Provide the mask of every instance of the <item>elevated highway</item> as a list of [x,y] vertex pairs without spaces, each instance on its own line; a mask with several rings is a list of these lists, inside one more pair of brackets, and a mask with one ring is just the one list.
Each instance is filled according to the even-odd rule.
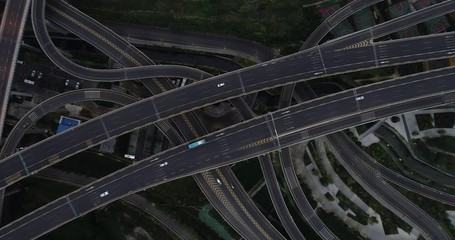
[[[24,150],[5,159],[0,162],[1,177],[4,181],[2,187],[12,184],[32,172],[59,161],[67,156],[71,156],[87,147],[160,120],[217,102],[235,97],[270,86],[282,85],[291,77],[286,77],[286,73],[292,72],[291,68],[297,70],[305,67],[299,66],[287,66],[284,61],[277,61],[272,64],[266,63],[253,72],[249,69],[241,73],[227,73],[203,82],[194,83],[181,89],[175,89],[151,98],[144,99],[128,106],[99,117],[79,126],[68,132],[62,133]],[[446,34],[434,35],[423,38],[414,39],[407,41],[395,41],[381,44],[382,51],[387,52],[393,56],[390,60],[396,63],[416,58],[422,58],[430,56],[447,57],[447,52],[455,48],[455,32]],[[47,152],[35,150],[50,143],[55,142],[59,143],[45,148]],[[67,147],[61,144],[68,141],[74,143]],[[225,82],[223,76],[234,78]],[[331,57],[341,57],[341,55],[332,54]],[[222,88],[216,85],[225,83]],[[80,133],[85,132],[84,134],[75,134],[76,130]],[[258,82],[254,79],[261,79],[264,81]],[[442,50],[433,51],[434,47]],[[418,90],[419,93],[426,90]],[[388,51],[384,49],[395,49]]]
[[[218,185],[213,176],[219,176],[219,179],[225,179],[224,175],[229,175],[230,168],[223,168],[216,172],[212,171],[195,176],[195,179],[201,188],[215,207],[237,231],[246,238],[250,238],[254,236],[258,238],[274,239],[283,238],[266,219],[254,205],[244,192],[243,188],[239,187],[234,191],[227,187]],[[134,65],[134,62],[143,63],[146,61],[153,63],[147,58],[142,57],[139,51],[121,38],[107,29],[99,23],[62,1],[50,1],[46,9],[51,12],[46,17],[51,19],[68,30],[74,33],[90,43],[105,53],[112,58],[117,59],[117,55],[121,56],[125,55],[121,49],[130,49],[134,54],[130,55],[126,54],[128,60],[118,62],[124,65]],[[178,131],[173,132],[182,132],[182,137],[178,136],[167,135],[173,145],[179,145],[183,142],[180,139],[190,140],[206,133],[203,128],[197,127],[199,125],[198,118],[193,114],[182,119],[173,118],[178,127]],[[234,178],[230,178],[231,182],[224,185],[230,186],[238,181]],[[114,39],[115,44],[110,44],[104,39]],[[238,106],[241,112],[244,105]],[[169,90],[173,87],[166,86],[165,89]],[[246,209],[244,206],[250,206]],[[239,99],[240,102],[244,100]]]
[[[455,100],[455,82],[451,81],[453,74],[453,68],[449,68],[406,77],[395,80],[342,92],[288,108],[250,120],[215,133],[206,136],[207,143],[193,149],[188,149],[185,145],[175,148],[112,174],[94,183],[53,202],[6,226],[0,230],[0,237],[8,239],[34,236],[38,236],[85,213],[115,200],[125,195],[171,180],[259,155],[285,147],[339,130],[403,112],[445,104]],[[425,216],[415,215],[419,212],[405,212],[413,218],[422,222],[415,223],[432,239],[449,239],[447,235],[434,225],[422,225],[427,224]],[[360,104],[354,99],[358,96],[365,96]],[[103,198],[98,195],[105,191],[109,191],[109,195]],[[159,167],[160,163],[165,161],[169,163],[167,167]],[[268,139],[265,143],[257,145],[253,144],[264,139]],[[402,87],[409,90],[397,93]],[[379,94],[381,98],[374,97]]]

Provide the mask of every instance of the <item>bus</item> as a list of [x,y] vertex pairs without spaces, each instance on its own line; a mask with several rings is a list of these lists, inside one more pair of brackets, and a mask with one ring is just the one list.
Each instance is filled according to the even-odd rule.
[[188,145],[188,148],[191,149],[199,146],[207,142],[206,141],[205,139],[201,139],[201,140],[194,142]]

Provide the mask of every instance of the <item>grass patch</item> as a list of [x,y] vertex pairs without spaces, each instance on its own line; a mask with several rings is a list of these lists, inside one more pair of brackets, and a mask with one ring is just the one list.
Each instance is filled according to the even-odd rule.
[[364,238],[356,231],[348,226],[342,221],[332,213],[328,213],[323,210],[324,209],[319,208],[316,210],[317,214],[330,230],[341,240],[362,240],[366,239]]
[[368,214],[367,214],[344,195],[339,191],[336,195],[336,196],[340,202],[338,203],[340,207],[344,210],[350,209],[356,215],[348,214],[348,216],[359,223],[363,225],[367,225],[369,221],[370,218]]
[[[411,146],[413,150],[420,159],[442,170],[455,175],[455,156],[441,152],[435,152],[428,148],[427,144],[430,138],[419,139],[413,140]],[[448,143],[454,140],[443,136],[446,140],[441,139],[437,140],[431,140],[435,147],[436,148],[448,148]],[[446,149],[449,150],[451,149]]]
[[[333,183],[333,179],[332,178],[328,173],[324,167],[322,163],[322,160],[319,155],[317,151],[315,145],[314,147],[314,142],[310,142],[310,143],[308,146],[316,164],[321,175],[321,176],[319,179],[321,183],[323,186],[327,186],[332,183]],[[313,173],[315,175],[316,175],[314,171]]]
[[430,115],[432,114],[416,114],[415,116],[418,126],[419,130],[421,131],[430,129],[434,128],[434,124],[433,123],[434,121],[432,116]]
[[394,156],[390,156],[386,150],[380,144],[376,143],[374,143],[367,147],[362,147],[362,148],[367,154],[380,163],[390,169],[396,172],[400,172],[401,171],[397,164],[394,162],[392,158],[397,157],[399,157],[395,150],[386,145],[386,147],[389,147],[390,152],[394,154]]
[[442,137],[428,138],[424,138],[423,141],[430,146],[436,148],[440,149],[447,152],[454,153],[455,155],[455,148],[454,150],[455,142],[455,137],[451,136],[440,136]]

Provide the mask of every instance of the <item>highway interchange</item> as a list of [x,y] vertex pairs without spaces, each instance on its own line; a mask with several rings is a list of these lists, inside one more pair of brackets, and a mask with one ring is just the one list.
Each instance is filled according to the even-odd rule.
[[[303,140],[307,140],[345,128],[406,111],[443,104],[454,100],[453,90],[454,84],[450,82],[453,69],[444,69],[375,85],[351,90],[298,105],[248,121],[206,136],[207,143],[194,150],[189,150],[184,146],[178,147],[143,161],[100,180],[95,183],[56,201],[0,230],[2,239],[36,237],[72,219],[120,197],[160,183],[206,170],[215,168],[292,145]],[[74,129],[44,141],[6,159],[1,162],[3,187],[17,181],[21,178],[103,141],[148,124],[212,103],[279,85],[332,74],[385,65],[447,57],[455,47],[452,33],[447,33],[401,41],[379,42],[364,48],[341,50],[330,45],[318,47],[290,56],[273,60],[247,69],[214,77],[178,90],[172,90],[163,95],[143,100],[88,122]],[[50,48],[47,53],[55,63],[51,56],[57,56],[44,27],[44,3],[34,1],[32,9],[35,30],[39,41],[41,36],[43,49]],[[417,223],[427,237],[438,239],[448,239],[436,226],[428,225],[425,217],[421,217],[423,223]],[[193,76],[198,80],[209,76],[188,68],[183,70],[182,76]],[[125,72],[121,74],[117,72],[111,80],[119,76],[125,80],[136,78]],[[100,203],[99,193],[108,189],[111,194]],[[200,92],[199,99],[189,99],[187,92],[196,91]],[[122,120],[122,116],[134,116],[138,121],[125,126],[130,121]],[[166,160],[174,171],[157,166]],[[96,79],[97,73],[78,76],[92,80]],[[145,112],[135,110],[147,105],[154,107]],[[399,89],[403,87],[416,90],[400,94]],[[166,77],[171,75],[162,74],[154,75],[142,73],[150,77]],[[303,60],[310,61],[309,68],[302,68]],[[253,79],[260,75],[264,81],[259,84]],[[214,146],[218,146],[221,151],[218,155],[213,152]],[[133,184],[126,186],[122,182],[129,178]],[[171,98],[183,101],[170,104]],[[220,83],[226,84],[222,89],[215,87]],[[325,113],[339,117],[329,119]],[[355,100],[357,96],[365,97],[362,101]],[[251,144],[259,141],[264,144],[256,146]],[[145,171],[149,172],[148,177],[141,177]],[[62,146],[63,142],[75,147]],[[78,137],[74,132],[85,133]],[[39,152],[47,146],[47,152]],[[341,110],[338,106],[349,106]],[[29,229],[34,224],[40,226]],[[66,58],[61,62],[69,62]],[[58,142],[60,147],[54,147]],[[152,177],[150,172],[156,173]]]

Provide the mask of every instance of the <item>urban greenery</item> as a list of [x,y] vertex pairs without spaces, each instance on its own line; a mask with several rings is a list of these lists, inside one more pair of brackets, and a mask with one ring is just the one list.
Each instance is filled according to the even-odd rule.
[[215,33],[240,37],[260,42],[273,47],[279,48],[285,54],[297,51],[306,38],[319,24],[321,20],[315,8],[302,8],[303,0],[266,1],[253,1],[243,0],[221,1],[206,0],[194,1],[135,0],[127,1],[95,0],[71,1],[77,8],[99,20],[115,21],[120,22],[143,24],[171,28],[171,29],[196,31],[206,33]]
[[[372,196],[360,186],[341,164],[339,164],[334,157],[329,157],[330,162],[335,171],[343,182],[361,199],[365,202],[376,212],[380,215],[384,230],[385,234],[394,234],[398,233],[397,228],[398,227],[409,233],[413,228],[410,226],[400,218],[394,214],[388,209],[383,206]],[[372,222],[374,221],[372,218]]]

